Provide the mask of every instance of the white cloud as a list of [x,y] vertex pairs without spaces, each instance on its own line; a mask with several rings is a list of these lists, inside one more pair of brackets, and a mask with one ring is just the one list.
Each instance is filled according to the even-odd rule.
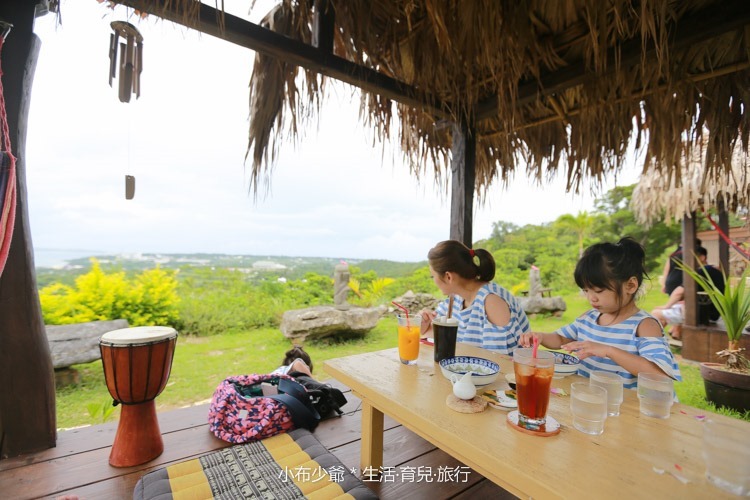
[[[249,166],[244,166],[248,119],[248,85],[254,55],[251,51],[150,18],[138,25],[144,36],[144,64],[141,99],[122,104],[107,83],[110,20],[125,18],[93,2],[63,2],[63,26],[56,29],[51,15],[37,20],[36,30],[43,42],[34,83],[27,149],[27,173],[32,237],[37,248],[91,248],[113,252],[213,252],[266,255],[291,255],[388,259],[408,261],[423,260],[429,247],[449,236],[449,199],[445,190],[438,192],[431,176],[417,183],[394,150],[373,144],[372,133],[358,123],[358,103],[349,87],[336,84],[320,118],[319,131],[313,122],[298,145],[285,144],[272,174],[270,194],[255,199],[249,191]],[[474,239],[486,238],[494,221],[507,220],[520,225],[550,221],[562,214],[592,209],[593,196],[564,194],[564,183],[559,180],[541,190],[518,175],[507,191],[493,185],[485,205],[475,210]],[[124,200],[124,174],[136,176],[136,199]],[[630,184],[637,177],[627,172],[622,180]]]

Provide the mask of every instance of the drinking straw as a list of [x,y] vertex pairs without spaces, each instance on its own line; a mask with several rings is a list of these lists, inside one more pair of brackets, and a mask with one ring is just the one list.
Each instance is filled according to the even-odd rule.
[[535,360],[537,357],[537,353],[539,345],[539,339],[536,335],[535,337],[534,335],[533,340],[532,356]]
[[392,304],[403,311],[405,313],[407,326],[408,327],[410,326],[408,309],[402,305],[397,303],[394,301],[392,301]]

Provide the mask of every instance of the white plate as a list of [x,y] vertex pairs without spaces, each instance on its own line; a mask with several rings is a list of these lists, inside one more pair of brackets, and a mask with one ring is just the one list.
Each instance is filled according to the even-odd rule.
[[[504,390],[489,390],[482,393],[482,398],[493,408],[506,411],[518,408],[517,400],[514,399],[506,395]],[[493,399],[497,397],[497,400]]]

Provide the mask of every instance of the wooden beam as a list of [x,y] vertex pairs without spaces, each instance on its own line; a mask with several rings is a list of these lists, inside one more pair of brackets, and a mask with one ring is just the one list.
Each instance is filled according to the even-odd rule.
[[[690,217],[684,215],[682,223],[682,259],[685,264],[695,268],[696,225],[695,220],[696,213],[693,211]],[[687,273],[683,272],[684,302],[684,325],[691,326],[696,326],[698,322],[697,286],[695,282]]]
[[[674,27],[669,47],[673,51],[682,49],[718,36],[729,31],[740,29],[750,23],[750,8],[745,0],[726,0],[719,8],[712,6],[680,19]],[[518,88],[516,106],[523,106],[543,97],[560,92],[603,75],[589,70],[587,62],[583,60],[544,75],[539,78],[520,82]],[[621,44],[620,50],[610,49],[607,58],[607,75],[617,69],[623,70],[639,62],[643,55],[643,40],[639,36]],[[477,105],[476,118],[478,122],[496,115],[498,110],[498,95],[493,95]],[[646,51],[646,59],[655,56],[655,48],[651,45]],[[619,65],[614,64],[619,59]]]
[[475,188],[476,168],[476,129],[462,122],[462,125],[453,124],[451,165],[452,175],[451,204],[450,239],[460,241],[472,249],[473,205]]
[[185,16],[179,8],[180,3],[164,0],[157,6],[145,0],[116,0],[119,3],[252,50],[278,58],[282,61],[308,69],[415,108],[424,110],[438,118],[445,118],[450,115],[447,106],[435,97],[372,69],[361,66],[326,51],[284,36],[245,20],[217,10],[205,4],[200,4],[200,12],[197,19],[192,19]]
[[25,0],[0,1],[0,18],[15,25],[4,43],[2,54],[2,78],[12,152],[16,158],[16,212],[8,258],[0,279],[0,394],[0,459],[54,447],[56,440],[55,388],[52,362],[42,316],[37,287],[28,212],[28,201],[26,183],[26,135],[34,72],[41,42],[33,32],[36,2]]

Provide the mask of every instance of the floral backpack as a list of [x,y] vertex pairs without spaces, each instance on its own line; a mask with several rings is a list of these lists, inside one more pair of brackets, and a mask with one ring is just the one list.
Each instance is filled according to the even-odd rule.
[[262,439],[298,428],[305,428],[313,432],[320,418],[315,409],[305,388],[288,375],[274,374],[254,374],[227,378],[219,384],[213,395],[209,410],[208,421],[211,432],[219,438],[230,443],[243,443]]

